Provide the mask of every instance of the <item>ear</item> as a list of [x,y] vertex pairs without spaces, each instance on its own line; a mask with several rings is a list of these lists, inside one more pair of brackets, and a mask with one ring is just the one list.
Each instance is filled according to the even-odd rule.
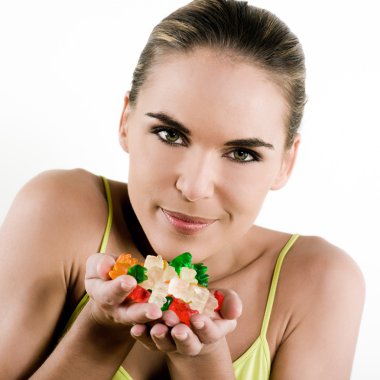
[[119,141],[124,151],[128,152],[129,151],[128,146],[128,121],[129,115],[131,111],[129,103],[129,92],[127,92],[124,98],[124,104],[123,109],[120,120],[119,127]]
[[272,186],[271,185],[271,190],[277,190],[283,187],[287,182],[290,176],[294,166],[296,159],[299,147],[301,140],[301,135],[297,134],[294,141],[293,145],[288,149],[284,153],[282,162],[280,170]]

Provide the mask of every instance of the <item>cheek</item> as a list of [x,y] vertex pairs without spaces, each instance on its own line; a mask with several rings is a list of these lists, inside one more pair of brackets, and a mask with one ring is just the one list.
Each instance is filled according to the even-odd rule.
[[171,150],[162,149],[153,138],[149,136],[148,138],[135,139],[133,146],[130,146],[129,159],[129,181],[130,186],[139,187],[141,192],[147,193],[151,194],[162,189],[163,185],[167,186],[169,183],[173,183],[173,174],[174,170],[173,163],[177,161],[173,159],[173,153],[169,154]]
[[233,219],[242,218],[247,222],[251,223],[255,220],[260,210],[273,182],[274,175],[274,171],[270,164],[258,163],[256,167],[250,168],[244,167],[225,172],[223,178],[223,183],[220,188],[223,192],[222,198],[227,202],[226,206],[226,210],[230,212]]
[[249,200],[253,201],[254,199],[266,194],[269,190],[275,177],[272,169],[267,165],[258,163],[254,168],[247,167],[251,164],[243,164],[241,168],[233,168],[233,170],[225,170],[222,177],[223,185],[222,187],[228,190],[235,198],[239,199],[243,202]]
[[255,220],[260,210],[268,192],[266,189],[255,187],[257,186],[251,186],[248,190],[243,192],[238,195],[240,196],[236,198],[236,202],[235,211],[237,215],[241,215],[244,219],[248,219],[251,223]]

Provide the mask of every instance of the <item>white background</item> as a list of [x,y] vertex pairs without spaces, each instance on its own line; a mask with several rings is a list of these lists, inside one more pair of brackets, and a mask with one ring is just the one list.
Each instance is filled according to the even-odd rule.
[[[159,20],[187,1],[71,0],[62,1],[14,0],[0,2],[0,176],[1,180],[0,223],[4,218],[15,193],[31,177],[46,169],[83,167],[90,171],[123,181],[127,180],[128,158],[118,145],[117,130],[124,92],[129,88],[133,68],[151,29]],[[307,89],[309,98],[302,129],[303,140],[298,163],[291,180],[285,189],[270,194],[258,222],[269,227],[294,232],[320,235],[346,250],[362,268],[367,283],[367,298],[352,376],[354,380],[380,380],[379,352],[378,348],[380,315],[379,309],[380,289],[379,235],[380,157],[379,127],[380,90],[379,19],[375,1],[342,1],[262,0],[251,3],[267,8],[283,19],[300,38],[306,54],[308,74]]]

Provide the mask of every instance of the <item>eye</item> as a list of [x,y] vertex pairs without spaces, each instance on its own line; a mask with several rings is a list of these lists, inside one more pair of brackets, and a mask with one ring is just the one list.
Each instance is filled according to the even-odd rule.
[[157,135],[159,139],[165,143],[172,145],[186,145],[186,141],[184,137],[177,131],[175,129],[162,127],[156,127],[152,129],[152,132]]
[[224,155],[228,158],[239,163],[246,163],[250,162],[261,161],[261,157],[257,152],[245,149],[236,149]]

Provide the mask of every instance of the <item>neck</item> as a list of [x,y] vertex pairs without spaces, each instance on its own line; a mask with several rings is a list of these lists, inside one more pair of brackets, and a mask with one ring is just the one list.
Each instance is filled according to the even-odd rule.
[[147,255],[156,255],[146,236],[134,211],[130,201],[129,196],[127,196],[125,202],[123,205],[123,213],[124,219],[130,233],[130,236],[134,244],[143,257],[146,258]]
[[220,251],[204,260],[204,264],[209,268],[208,272],[210,277],[210,283],[215,283],[235,273],[240,271],[260,259],[264,255],[265,250],[256,227],[252,226],[239,240],[239,242],[235,242],[229,246],[225,247]]

